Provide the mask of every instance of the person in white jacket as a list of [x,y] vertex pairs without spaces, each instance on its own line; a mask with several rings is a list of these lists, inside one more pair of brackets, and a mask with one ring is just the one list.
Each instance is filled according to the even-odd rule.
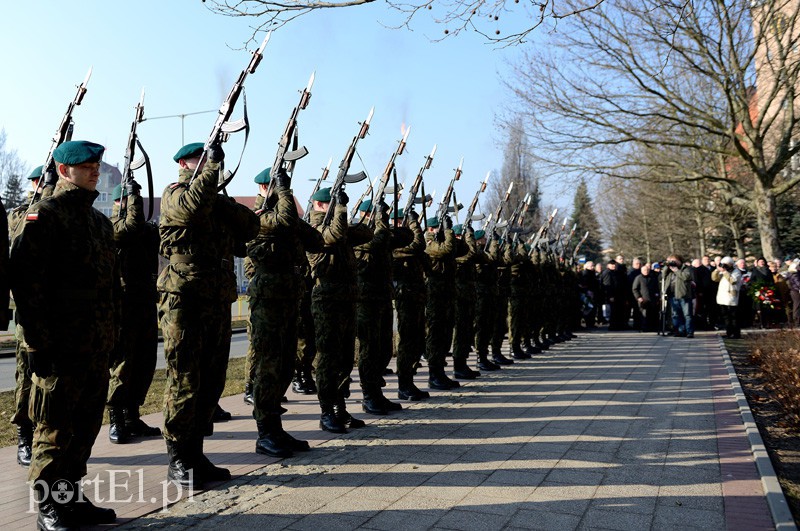
[[721,260],[716,269],[712,271],[712,280],[719,283],[717,292],[716,301],[719,307],[722,318],[726,328],[726,338],[733,339],[740,339],[740,328],[737,317],[737,307],[739,299],[740,291],[743,281],[741,272],[735,267],[733,259],[727,255]]

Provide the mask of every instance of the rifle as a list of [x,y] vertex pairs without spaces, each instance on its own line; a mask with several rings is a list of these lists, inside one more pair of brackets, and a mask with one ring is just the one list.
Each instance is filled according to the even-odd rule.
[[[514,182],[511,181],[504,197],[499,203],[495,212],[490,215],[485,222],[483,228],[487,236],[493,231],[499,222],[502,211],[506,203],[509,201]],[[488,251],[490,240],[492,238],[488,238],[484,250],[484,251]]]
[[329,161],[326,167],[324,168],[322,173],[320,177],[317,181],[309,197],[307,205],[306,210],[303,217],[304,221],[308,222],[310,218],[310,213],[312,209],[313,205],[313,201],[311,198],[320,188],[322,182],[326,180],[329,173],[329,170],[332,162],[332,158],[329,158]]
[[423,177],[425,170],[429,169],[432,163],[437,147],[438,146],[434,145],[430,154],[426,156],[425,162],[417,174],[409,192],[409,197],[404,212],[403,221],[404,227],[407,223],[409,215],[416,201],[418,191],[421,191],[423,196],[422,198],[423,220],[425,219],[425,197]]
[[[245,147],[249,134],[249,124],[246,107],[246,95],[244,99],[244,114],[243,118],[234,122],[229,121],[239,97],[244,94],[244,82],[248,74],[254,73],[263,57],[263,51],[272,35],[269,31],[260,46],[255,52],[251,52],[252,56],[248,64],[239,75],[219,109],[217,118],[202,152],[199,161],[189,182],[191,184],[198,175],[203,164],[207,159],[209,149],[211,145],[224,143],[230,134],[245,130]],[[219,191],[224,189],[234,177],[241,161],[241,155],[239,161],[234,169],[218,186]]]
[[[410,126],[406,131],[392,155],[384,171],[380,177],[376,177],[354,204],[351,210],[350,219],[355,218],[359,210],[361,204],[369,194],[370,198],[379,197],[373,202],[370,211],[373,216],[377,209],[377,204],[384,199],[386,187],[395,167],[395,161],[397,156],[403,153],[406,144],[406,140],[410,130]],[[378,186],[378,194],[374,193],[375,186]],[[380,178],[380,186],[378,184]]]
[[344,188],[345,184],[359,182],[368,177],[363,171],[352,175],[347,174],[355,154],[357,144],[359,140],[365,138],[370,126],[370,122],[374,113],[374,106],[370,111],[368,116],[364,122],[359,123],[360,127],[359,131],[352,140],[340,164],[337,176],[331,188],[331,200],[323,221],[323,227],[327,227],[330,224],[337,201],[336,196],[340,190]]
[[[311,96],[311,89],[316,73],[312,73],[307,84],[306,88],[302,90],[299,103],[294,107],[285,127],[284,132],[279,142],[275,159],[273,163],[271,172],[273,176],[278,174],[279,171],[283,170],[290,176],[292,176],[296,162],[307,155],[309,150],[304,146],[298,147],[298,128],[297,119],[299,112],[307,107]],[[266,198],[270,196],[274,187],[275,179],[271,178],[266,191]],[[291,144],[291,152],[289,149]]]
[[529,209],[530,204],[532,197],[530,193],[527,193],[525,197],[524,204],[523,208],[519,215],[518,219],[516,223],[518,226],[518,230],[514,232],[512,239],[515,244],[517,240],[519,233],[524,230],[524,219]]
[[[134,171],[144,166],[146,169],[149,195],[150,199],[147,220],[151,220],[153,213],[153,180],[150,159],[139,140],[137,132],[137,128],[138,124],[144,121],[144,106],[143,104],[145,93],[144,89],[142,89],[140,100],[135,109],[135,116],[132,122],[126,147],[124,167],[122,172],[121,187],[121,194],[119,214],[120,218],[124,218],[127,206],[127,196],[125,192],[126,185],[134,179]],[[142,154],[142,158],[134,161],[135,152],[137,145]]]
[[463,157],[462,157],[458,167],[454,170],[455,172],[451,180],[439,206],[439,211],[437,217],[438,217],[439,225],[436,232],[439,233],[444,225],[446,216],[450,210],[450,202],[454,192],[454,183],[459,180],[462,173]]
[[567,219],[566,217],[565,217],[560,228],[559,229],[556,239],[554,241],[556,245],[555,245],[553,249],[553,253],[555,253],[555,249],[557,249],[561,244],[561,239],[566,225]]
[[505,243],[507,240],[508,233],[513,229],[515,233],[519,231],[513,226],[516,224],[523,206],[529,202],[530,198],[530,194],[526,194],[524,198],[518,202],[516,207],[508,221],[504,229],[504,231],[501,237],[502,242]]
[[532,254],[543,237],[545,237],[554,218],[558,211],[557,207],[553,211],[548,218],[542,225],[532,241],[531,245],[531,249],[530,253]]
[[46,158],[46,161],[42,168],[42,176],[39,180],[33,194],[29,207],[35,203],[39,195],[43,190],[45,186],[54,186],[58,179],[57,172],[53,158],[53,153],[58,146],[67,141],[71,140],[74,127],[72,116],[75,107],[81,104],[83,98],[86,92],[86,86],[91,76],[92,69],[91,66],[84,80],[77,88],[77,93],[69,105],[52,139],[51,145]]
[[478,203],[479,198],[481,193],[484,192],[487,186],[488,180],[491,174],[491,171],[488,171],[485,178],[481,184],[474,197],[469,207],[465,216],[465,224],[470,225],[473,220],[473,215]]
[[374,226],[375,222],[375,217],[378,212],[380,203],[384,201],[387,186],[390,178],[394,175],[394,184],[393,191],[396,195],[397,191],[397,184],[395,162],[397,157],[403,153],[408,135],[410,131],[410,125],[406,130],[395,151],[392,155],[382,175],[377,193],[373,199],[372,204],[370,220],[369,219],[370,226]]
[[573,262],[577,256],[579,250],[588,237],[589,233],[589,231],[587,231],[582,238],[578,243],[575,248],[573,252]]
[[574,224],[565,241],[560,252],[559,257],[559,258],[563,260],[566,252],[566,249],[574,234],[576,230],[578,224]]

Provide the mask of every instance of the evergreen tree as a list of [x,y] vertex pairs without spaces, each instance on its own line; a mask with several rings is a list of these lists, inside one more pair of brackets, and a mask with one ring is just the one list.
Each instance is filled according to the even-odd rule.
[[[600,227],[588,190],[585,180],[581,180],[575,192],[570,223],[570,227],[577,224],[576,233],[576,237],[581,239],[588,230],[589,234],[579,251],[579,254],[585,255],[587,261],[595,261],[600,257],[600,253],[602,249]],[[577,244],[577,239],[572,245]]]
[[20,175],[15,173],[8,176],[6,183],[5,190],[3,194],[3,204],[6,210],[9,211],[14,208],[23,204],[25,193],[23,186],[23,181]]

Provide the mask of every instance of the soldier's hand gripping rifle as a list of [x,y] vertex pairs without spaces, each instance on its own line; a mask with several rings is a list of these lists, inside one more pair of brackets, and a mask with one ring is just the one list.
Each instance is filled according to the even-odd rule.
[[[152,169],[149,157],[143,147],[138,138],[137,129],[138,124],[144,121],[144,106],[143,104],[145,93],[144,89],[142,89],[140,100],[135,109],[135,116],[132,122],[126,146],[125,159],[121,182],[121,194],[119,214],[120,218],[124,218],[126,214],[127,202],[127,186],[134,178],[134,171],[144,166],[146,170],[148,186],[148,190],[150,199],[147,220],[152,219],[153,211],[153,184]],[[137,145],[142,155],[141,159],[134,160]]]
[[557,207],[552,212],[546,221],[542,225],[532,240],[530,254],[532,254],[535,250],[542,239],[547,237],[547,234],[552,223],[558,211]]
[[[247,117],[246,96],[244,98],[243,118],[234,122],[229,121],[240,96],[244,94],[244,82],[248,74],[254,73],[263,57],[263,51],[271,36],[271,32],[268,32],[258,50],[254,51],[248,64],[239,75],[219,109],[217,118],[213,126],[208,139],[205,144],[198,163],[191,178],[190,183],[197,177],[203,164],[207,160],[209,148],[213,145],[219,145],[225,142],[232,133],[245,130],[245,136],[244,145],[246,145],[249,134],[249,122]],[[223,172],[228,175],[224,177],[218,187],[222,191],[233,178],[241,162],[241,155],[239,161],[232,172]],[[244,151],[243,147],[242,156]]]
[[[294,107],[286,125],[278,145],[278,149],[272,166],[271,172],[272,176],[277,176],[281,171],[292,177],[296,162],[307,155],[309,150],[304,146],[299,146],[298,126],[297,119],[300,111],[306,108],[311,96],[311,91],[316,73],[312,73],[309,79],[307,86],[302,90],[299,103]],[[276,181],[276,178],[271,178],[266,191],[266,198],[270,197]]]
[[320,189],[322,182],[326,180],[329,173],[330,167],[332,162],[332,158],[329,158],[328,165],[324,168],[320,177],[317,181],[310,195],[304,215],[303,220],[307,222],[310,220],[310,213],[312,209],[313,205],[313,200],[310,198]]
[[512,214],[506,223],[501,238],[502,246],[507,242],[508,235],[516,223],[520,212],[524,204],[527,199],[528,195],[526,194],[525,198],[519,201]]
[[407,226],[409,216],[417,200],[417,194],[420,190],[422,193],[422,200],[423,220],[425,219],[426,209],[426,199],[424,189],[424,185],[423,176],[425,171],[430,168],[437,148],[438,146],[434,145],[429,155],[427,155],[424,163],[420,169],[415,179],[409,192],[408,199],[404,212],[403,219],[404,226]]
[[52,139],[51,145],[47,155],[45,163],[42,168],[42,175],[32,196],[29,207],[33,205],[38,199],[45,186],[54,187],[58,179],[58,177],[53,158],[53,153],[58,146],[64,142],[71,140],[74,124],[72,116],[75,107],[81,104],[83,98],[86,92],[86,87],[91,76],[92,69],[91,66],[84,80],[77,88],[77,93],[69,105]]
[[566,224],[567,220],[565,217],[560,227],[555,239],[550,242],[554,244],[551,248],[551,252],[554,254],[561,244],[562,237]]
[[499,222],[502,211],[505,206],[509,201],[514,182],[511,181],[505,195],[498,205],[495,211],[489,217],[484,224],[484,230],[487,236],[487,241],[485,245],[484,251],[488,251],[491,239],[490,237],[489,237],[496,227]]
[[451,179],[447,189],[442,198],[437,215],[439,223],[439,227],[437,227],[437,234],[443,234],[442,230],[445,224],[445,220],[450,210],[451,199],[453,195],[455,182],[459,180],[462,173],[463,157],[462,158],[459,165],[455,170],[454,176]]
[[344,189],[346,183],[355,183],[363,180],[368,177],[363,171],[352,175],[347,174],[356,151],[356,147],[359,140],[366,137],[374,111],[374,106],[370,111],[366,120],[359,124],[360,128],[358,132],[351,142],[340,164],[337,176],[331,188],[331,200],[327,211],[323,220],[323,227],[327,227],[331,223],[339,191]]

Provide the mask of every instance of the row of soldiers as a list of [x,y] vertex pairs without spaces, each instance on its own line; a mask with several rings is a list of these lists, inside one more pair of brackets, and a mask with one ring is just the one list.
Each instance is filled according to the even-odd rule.
[[[393,352],[393,303],[397,316],[398,399],[418,401],[430,396],[413,383],[423,355],[428,365],[430,389],[445,390],[459,387],[458,379],[475,379],[481,374],[467,365],[469,353],[476,350],[479,370],[492,371],[514,362],[500,352],[504,335],[509,335],[512,358],[524,359],[555,342],[570,339],[578,299],[575,276],[551,254],[465,225],[454,225],[449,217],[421,220],[415,212],[404,213],[367,199],[358,206],[362,219],[349,223],[346,191],[323,188],[313,194],[307,222],[300,217],[287,171],[267,169],[256,177],[261,202],[253,212],[218,191],[218,180],[224,153],[218,144],[189,143],[175,154],[180,178],[164,190],[159,228],[145,222],[139,184],[131,179],[119,188],[113,223],[92,208],[103,147],[83,140],[61,143],[53,155],[59,178],[51,193],[34,194],[29,205],[11,212],[10,278],[16,304],[20,339],[18,375],[30,375],[30,389],[20,388],[14,421],[32,447],[29,477],[40,501],[39,526],[46,529],[112,522],[114,511],[97,507],[80,494],[76,503],[61,504],[48,495],[63,481],[77,491],[108,403],[113,438],[128,430],[136,435],[159,435],[160,429],[145,425],[138,416],[154,372],[157,319],[163,335],[167,372],[163,432],[169,457],[168,479],[185,486],[230,479],[229,470],[213,465],[203,452],[203,439],[213,433],[213,415],[225,383],[231,336],[230,305],[237,297],[233,257],[246,257],[251,318],[246,399],[252,401],[257,429],[256,452],[282,458],[310,448],[307,442],[294,438],[283,429],[281,400],[294,379],[295,390],[319,396],[321,429],[339,434],[366,424],[346,411],[356,354],[365,413],[383,415],[403,408],[385,397],[382,390]],[[158,253],[169,261],[156,280]],[[451,352],[454,380],[444,372]]]

